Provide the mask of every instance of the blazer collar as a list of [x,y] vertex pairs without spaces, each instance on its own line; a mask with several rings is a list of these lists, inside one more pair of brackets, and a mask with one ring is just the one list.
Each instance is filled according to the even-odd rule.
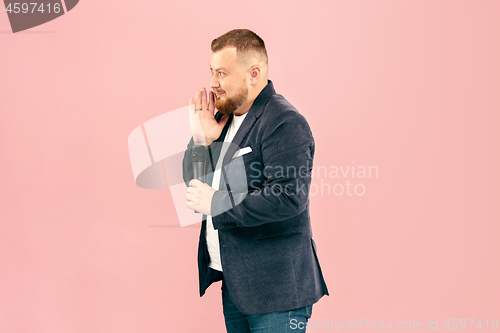
[[256,119],[259,118],[263,111],[265,106],[268,102],[272,95],[276,94],[272,81],[268,80],[268,84],[262,90],[254,101],[249,111],[247,112],[249,113],[247,117],[244,118],[247,118],[248,116],[252,116]]

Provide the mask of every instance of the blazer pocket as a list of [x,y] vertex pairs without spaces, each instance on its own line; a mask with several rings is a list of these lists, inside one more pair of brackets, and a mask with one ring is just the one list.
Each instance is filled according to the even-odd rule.
[[252,150],[250,146],[242,148],[235,152],[235,153],[232,158],[233,159],[235,158],[249,153],[253,151]]

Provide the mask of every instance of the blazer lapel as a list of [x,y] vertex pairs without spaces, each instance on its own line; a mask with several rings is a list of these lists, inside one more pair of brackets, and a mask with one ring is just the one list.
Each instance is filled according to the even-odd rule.
[[[206,163],[206,170],[205,174],[206,174],[205,182],[211,186],[213,181],[213,177],[216,165],[221,152],[222,144],[226,136],[229,127],[232,121],[233,115],[231,114],[221,133],[220,137],[216,140],[214,142],[208,150],[210,155],[210,163]],[[215,117],[218,123],[224,114],[217,112]]]
[[[226,154],[223,158],[223,167],[229,163],[232,157],[239,148],[240,144],[247,135],[255,123],[256,119],[252,114],[248,114],[243,121],[227,150]],[[221,179],[222,181],[222,176]]]
[[267,84],[257,97],[249,110],[247,116],[246,116],[232,141],[232,143],[229,147],[223,160],[223,167],[227,165],[230,161],[235,152],[240,148],[240,145],[264,110],[265,105],[266,105],[271,97],[275,92],[272,82],[269,79]]
[[[240,145],[264,110],[265,106],[271,97],[276,93],[272,83],[269,79],[267,84],[257,97],[249,110],[247,115],[241,125],[223,157],[222,171],[219,184],[219,189],[223,188],[224,183],[224,168],[230,161],[235,152],[238,150]],[[219,159],[222,144],[217,144],[214,149],[210,149],[212,160],[211,173],[207,179],[207,184],[211,184],[213,180],[213,173]],[[220,137],[215,141],[222,143],[224,140],[234,115],[230,113],[230,117],[223,130]],[[218,111],[215,117],[218,122],[224,116]]]

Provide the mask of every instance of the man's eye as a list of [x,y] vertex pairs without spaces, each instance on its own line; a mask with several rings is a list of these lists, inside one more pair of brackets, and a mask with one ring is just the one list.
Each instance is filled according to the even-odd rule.
[[222,76],[224,73],[223,72],[219,72],[219,76]]

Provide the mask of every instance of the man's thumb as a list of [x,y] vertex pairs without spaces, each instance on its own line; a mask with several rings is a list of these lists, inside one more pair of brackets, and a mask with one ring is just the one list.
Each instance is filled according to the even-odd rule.
[[229,115],[225,114],[227,115],[223,115],[223,116],[219,121],[219,123],[218,121],[219,126],[223,128],[227,122],[229,118]]

